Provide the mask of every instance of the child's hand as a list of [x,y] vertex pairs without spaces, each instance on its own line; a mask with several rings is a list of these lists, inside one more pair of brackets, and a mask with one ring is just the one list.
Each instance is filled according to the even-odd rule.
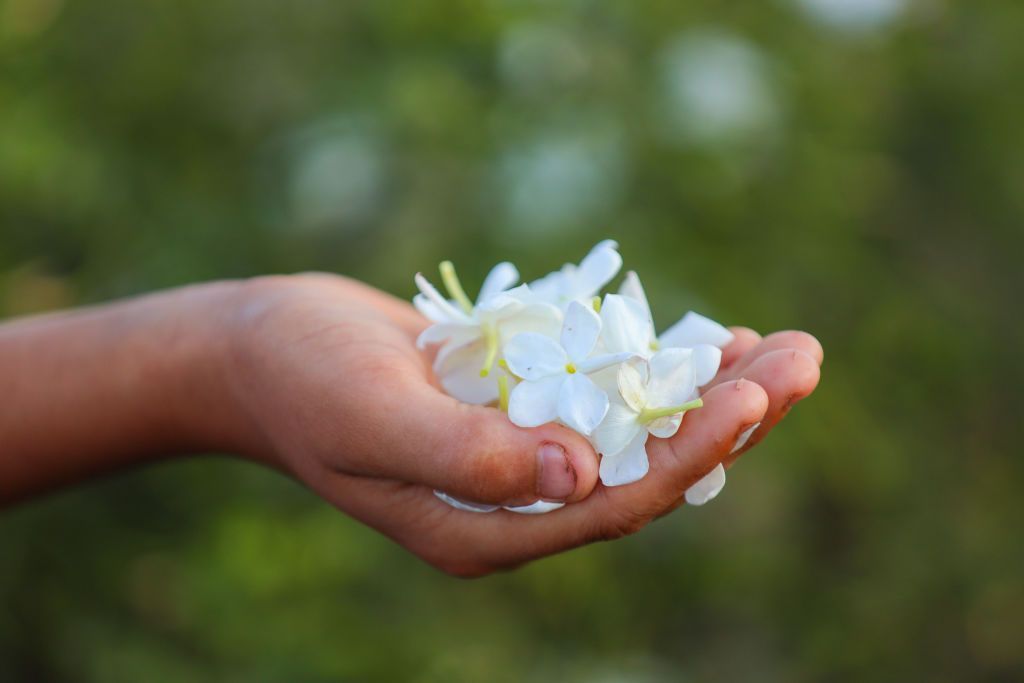
[[[823,349],[813,337],[803,332],[779,332],[764,339],[746,328],[733,328],[737,339],[724,350],[721,373],[704,393],[704,408],[687,413],[677,436],[648,446],[652,469],[645,479],[624,487],[606,488],[598,483],[598,459],[587,440],[555,423],[529,430],[516,427],[497,409],[462,404],[441,392],[434,383],[428,361],[413,342],[427,323],[409,304],[340,276],[314,275],[260,278],[243,285],[235,296],[239,315],[231,317],[226,371],[228,411],[235,448],[293,474],[332,504],[387,535],[434,566],[458,576],[477,576],[590,542],[629,534],[682,504],[684,491],[720,463],[730,464],[738,454],[729,455],[739,434],[755,423],[761,423],[745,449],[759,442],[796,402],[810,394],[817,385]],[[521,515],[501,510],[486,515],[452,509],[432,495],[435,488],[480,503],[527,504],[541,498],[572,503],[544,516]]]

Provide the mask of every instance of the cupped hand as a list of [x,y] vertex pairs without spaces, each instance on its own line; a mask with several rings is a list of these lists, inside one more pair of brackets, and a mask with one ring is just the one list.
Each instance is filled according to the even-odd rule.
[[[555,423],[532,429],[517,428],[497,409],[463,404],[441,392],[432,375],[429,359],[415,347],[415,338],[428,322],[409,304],[355,281],[325,274],[258,278],[244,285],[232,325],[229,388],[236,415],[237,449],[292,474],[337,508],[382,532],[433,566],[457,576],[478,576],[587,543],[628,535],[682,504],[685,491],[722,462],[729,466],[740,454],[760,442],[794,404],[809,395],[818,383],[823,349],[813,337],[803,332],[779,332],[763,338],[747,328],[733,328],[736,338],[724,351],[720,375],[705,389],[703,409],[688,412],[674,438],[649,442],[650,472],[641,482],[609,489],[598,482],[598,458],[585,438]],[[520,506],[540,499],[570,504],[547,515],[523,515],[501,510],[486,515],[452,508],[433,495],[435,488],[469,501]],[[760,422],[746,446],[731,454],[740,434]]]

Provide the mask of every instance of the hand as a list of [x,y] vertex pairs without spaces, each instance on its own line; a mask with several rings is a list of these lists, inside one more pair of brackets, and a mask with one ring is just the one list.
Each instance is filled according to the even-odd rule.
[[[704,408],[687,413],[675,438],[652,441],[650,474],[638,483],[609,489],[598,483],[598,458],[585,438],[555,423],[528,430],[515,427],[497,409],[463,404],[440,392],[432,376],[429,362],[413,343],[427,323],[409,304],[359,283],[338,277],[317,274],[256,279],[242,287],[240,314],[232,326],[229,395],[238,407],[239,449],[291,473],[332,504],[388,536],[435,567],[458,576],[478,576],[587,543],[628,535],[682,504],[684,491],[723,461],[729,465],[740,453],[729,455],[739,435],[755,423],[761,423],[743,451],[760,442],[794,404],[811,393],[817,385],[823,349],[813,337],[803,332],[779,332],[763,339],[750,329],[734,328],[735,340],[724,351],[721,372],[704,394]],[[435,488],[467,500],[499,504],[528,504],[540,498],[571,503],[564,508],[543,516],[520,515],[502,510],[487,515],[453,509],[432,495]]]

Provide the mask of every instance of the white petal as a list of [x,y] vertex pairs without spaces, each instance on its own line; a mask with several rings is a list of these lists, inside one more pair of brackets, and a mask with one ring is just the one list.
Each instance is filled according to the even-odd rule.
[[502,262],[495,266],[487,275],[482,286],[477,299],[477,303],[480,304],[485,302],[496,295],[509,289],[514,286],[519,279],[519,273],[513,264],[506,262]]
[[620,395],[626,404],[636,412],[641,412],[647,405],[647,390],[646,386],[649,374],[648,363],[642,359],[634,359],[619,366],[617,381],[617,387]]
[[726,481],[726,474],[723,465],[719,464],[711,472],[696,483],[685,492],[685,499],[688,504],[696,506],[702,505],[708,502],[717,496],[724,486]]
[[649,461],[645,447],[647,436],[646,431],[641,430],[625,449],[615,456],[603,456],[600,463],[599,472],[600,478],[603,484],[610,487],[630,484],[643,478],[649,470]]
[[[452,371],[458,365],[472,365],[478,363],[481,367],[484,361],[482,341],[478,338],[466,344],[447,343],[441,346],[436,355],[433,366],[434,373],[438,377]],[[476,355],[471,357],[471,353]]]
[[567,376],[562,384],[557,401],[558,417],[568,426],[583,435],[589,435],[603,420],[609,409],[609,398],[592,380],[578,372]]
[[707,344],[721,348],[727,345],[733,340],[734,336],[729,330],[713,320],[691,311],[661,335],[659,341],[662,348],[677,347],[693,347],[700,344]]
[[481,321],[486,320],[494,320],[505,316],[514,315],[517,311],[522,309],[526,304],[518,298],[510,295],[506,292],[500,292],[488,299],[483,301],[475,306],[474,313]]
[[531,304],[507,314],[503,312],[497,322],[499,333],[504,339],[510,339],[517,334],[527,332],[532,332],[557,340],[561,330],[563,317],[561,311],[556,307],[546,304]]
[[576,269],[575,265],[567,264],[562,269],[553,272],[539,279],[529,283],[529,290],[532,294],[532,301],[544,302],[559,306],[563,304],[564,293],[569,289],[571,281]]
[[506,506],[505,509],[509,511],[521,514],[545,514],[564,507],[564,503],[549,502],[540,500],[532,504],[524,506]]
[[449,371],[439,375],[441,385],[446,393],[462,402],[478,405],[486,405],[497,400],[499,396],[497,378],[493,373],[487,377],[480,377],[480,369],[484,359],[483,356],[476,356],[476,360],[472,364],[466,363],[457,366]]
[[719,347],[706,344],[701,344],[693,347],[693,359],[695,367],[696,379],[696,386],[700,387],[705,385],[712,381],[718,372],[721,362],[722,352]]
[[696,376],[692,349],[680,348],[669,348],[658,351],[649,361],[650,375],[647,390],[647,408],[665,408],[682,404],[690,401],[696,386]]
[[616,402],[612,402],[604,419],[591,435],[595,450],[606,456],[615,456],[625,449],[636,436],[639,431],[646,431],[645,427],[637,421],[638,413],[623,405]]
[[427,327],[418,337],[416,343],[418,348],[422,349],[429,345],[448,342],[458,346],[471,342],[480,336],[479,326],[454,323],[439,323]]
[[601,308],[602,330],[602,339],[608,352],[630,352],[643,355],[650,355],[653,328],[647,312],[641,303],[634,299],[608,293],[605,297]]
[[540,334],[527,332],[518,334],[511,338],[505,346],[503,355],[511,371],[523,379],[531,381],[565,372],[568,359],[564,350],[556,341]]
[[521,382],[511,391],[508,412],[509,418],[515,425],[526,428],[539,426],[555,420],[558,416],[558,401],[561,386],[564,380],[564,374],[550,377],[543,378],[537,381],[527,381]]
[[562,346],[571,360],[578,361],[586,359],[594,348],[601,330],[601,319],[592,308],[573,301],[568,306],[562,328],[560,338]]
[[650,310],[649,304],[643,287],[638,276],[635,271],[628,271],[625,275],[622,283],[619,289],[619,295],[639,301],[643,305],[645,309]]
[[618,244],[612,240],[604,240],[594,247],[580,264],[576,272],[576,291],[573,298],[584,298],[594,295],[616,275],[622,266],[622,259],[617,250]]
[[622,353],[598,355],[575,363],[577,368],[580,373],[585,374],[593,373],[626,362],[638,356],[630,352],[622,352]]
[[730,454],[735,453],[745,446],[754,432],[761,424],[759,421],[740,434],[733,448],[731,449]]
[[[417,273],[415,276],[415,281],[422,295],[442,314],[446,317],[447,321],[454,322],[467,322],[471,319],[462,311],[453,306],[451,302],[444,298],[436,288],[421,274]],[[434,320],[438,323],[442,320]]]
[[421,293],[414,296],[413,301],[414,306],[423,316],[436,323],[448,323],[452,321],[452,318],[425,296]]
[[609,396],[611,400],[621,402],[618,398],[619,394],[617,378],[618,372],[618,364],[595,372],[584,372],[596,385]]
[[434,493],[436,497],[451,506],[457,509],[470,512],[485,513],[489,513],[499,509],[500,506],[476,503],[461,500],[435,489]]
[[671,438],[677,433],[683,419],[684,413],[659,418],[652,421],[646,425],[648,432],[658,438]]

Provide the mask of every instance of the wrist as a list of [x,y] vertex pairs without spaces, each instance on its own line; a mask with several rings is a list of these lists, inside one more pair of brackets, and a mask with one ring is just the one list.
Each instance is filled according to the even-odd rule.
[[265,426],[259,399],[261,394],[260,369],[266,361],[259,344],[261,323],[272,309],[280,294],[289,290],[295,276],[262,276],[246,280],[215,282],[188,288],[183,293],[193,289],[196,300],[193,312],[195,318],[193,338],[182,357],[182,380],[176,391],[182,410],[179,414],[181,429],[189,434],[192,451],[219,452],[238,456],[282,470],[288,469],[279,459]]
[[242,405],[235,387],[238,350],[244,339],[241,321],[246,307],[246,281],[219,281],[186,287],[167,293],[161,309],[162,324],[157,333],[167,335],[168,343],[161,351],[164,361],[158,364],[153,386],[166,388],[164,395],[153,397],[155,401],[167,400],[164,405],[155,409],[166,417],[163,427],[175,449],[185,452],[219,452],[255,457],[261,452],[259,435]]

